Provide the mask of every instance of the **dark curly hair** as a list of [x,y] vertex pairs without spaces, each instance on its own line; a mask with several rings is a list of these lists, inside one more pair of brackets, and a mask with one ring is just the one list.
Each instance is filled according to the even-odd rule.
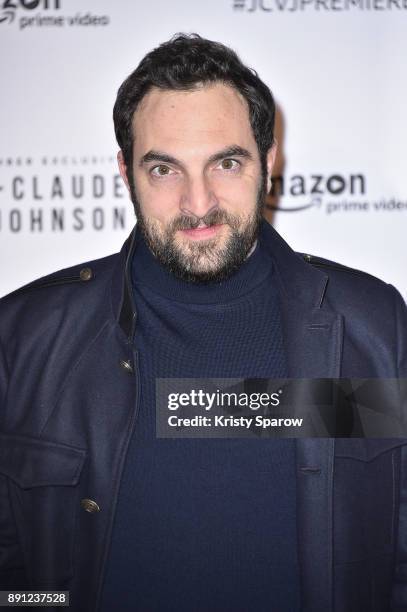
[[147,54],[119,88],[113,112],[113,117],[116,137],[127,167],[128,177],[132,183],[132,155],[133,147],[132,118],[139,103],[152,87],[168,90],[189,90],[201,83],[223,82],[232,86],[245,98],[248,104],[250,122],[259,152],[263,174],[265,176],[267,152],[273,144],[274,134],[275,105],[271,91],[259,78],[256,71],[244,65],[235,51],[220,43],[205,39],[197,34],[187,34],[179,33]]

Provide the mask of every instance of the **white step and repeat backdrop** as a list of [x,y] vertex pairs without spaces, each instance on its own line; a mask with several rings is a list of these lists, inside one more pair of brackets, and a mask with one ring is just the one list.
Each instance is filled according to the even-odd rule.
[[277,131],[280,148],[275,184],[280,193],[271,201],[279,208],[272,217],[277,229],[296,250],[323,256],[366,271],[394,284],[407,297],[406,256],[407,204],[407,123],[406,119],[407,81],[407,0],[0,0],[1,100],[0,127],[0,296],[48,272],[117,251],[134,224],[133,211],[116,169],[116,147],[111,116],[117,88],[146,52],[178,31],[195,32],[230,45],[271,87],[279,108]]

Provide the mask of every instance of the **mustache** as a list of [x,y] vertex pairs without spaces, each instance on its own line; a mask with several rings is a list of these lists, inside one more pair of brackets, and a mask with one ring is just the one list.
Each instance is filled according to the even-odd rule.
[[233,216],[220,209],[209,210],[206,215],[200,217],[182,214],[175,218],[171,223],[169,229],[170,233],[180,230],[195,229],[202,223],[207,227],[220,224],[229,224],[233,229],[239,226],[238,220]]

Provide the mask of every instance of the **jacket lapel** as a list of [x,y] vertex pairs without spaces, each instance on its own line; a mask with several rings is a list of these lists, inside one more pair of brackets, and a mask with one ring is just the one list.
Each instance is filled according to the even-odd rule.
[[302,256],[294,252],[275,230],[265,221],[261,225],[260,238],[273,260],[281,302],[283,334],[288,364],[288,377],[293,378],[336,378],[340,376],[342,340],[342,317],[332,309],[326,296],[328,276],[305,261]]

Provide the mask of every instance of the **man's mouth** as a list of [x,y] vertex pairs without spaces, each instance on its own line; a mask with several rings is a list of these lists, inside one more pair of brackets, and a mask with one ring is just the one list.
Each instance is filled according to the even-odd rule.
[[225,224],[221,223],[222,224],[217,224],[209,226],[202,225],[194,229],[187,229],[181,230],[181,233],[191,238],[196,240],[205,239],[215,236]]

